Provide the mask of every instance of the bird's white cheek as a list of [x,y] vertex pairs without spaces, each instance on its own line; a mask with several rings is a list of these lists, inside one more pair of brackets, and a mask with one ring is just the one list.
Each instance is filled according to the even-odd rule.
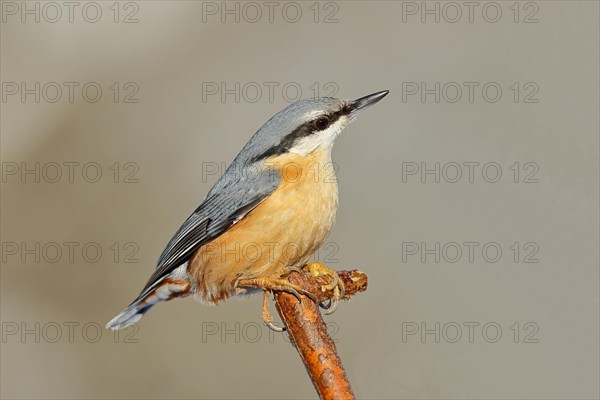
[[328,128],[327,130],[304,137],[296,142],[294,146],[290,151],[290,152],[304,156],[319,148],[326,149],[331,149],[335,140],[344,129],[348,121],[347,117],[342,117]]

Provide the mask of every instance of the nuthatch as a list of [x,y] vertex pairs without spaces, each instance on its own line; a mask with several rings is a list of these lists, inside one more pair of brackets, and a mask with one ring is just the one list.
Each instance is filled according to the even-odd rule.
[[[334,141],[351,120],[361,111],[374,104],[387,95],[389,91],[381,91],[350,102],[328,97],[302,100],[291,104],[268,120],[251,138],[197,208],[174,235],[160,257],[156,269],[137,298],[124,310],[107,324],[107,328],[120,329],[135,323],[156,303],[192,294],[205,303],[216,304],[234,295],[263,290],[263,320],[273,328],[268,308],[268,294],[274,291],[287,291],[299,297],[300,293],[311,296],[285,278],[293,270],[299,270],[323,243],[334,223],[338,205],[338,190],[331,161],[331,152]],[[343,286],[333,271],[318,263],[312,263],[307,267],[313,275],[332,274],[335,297],[325,307],[334,310],[338,300],[343,297]]]

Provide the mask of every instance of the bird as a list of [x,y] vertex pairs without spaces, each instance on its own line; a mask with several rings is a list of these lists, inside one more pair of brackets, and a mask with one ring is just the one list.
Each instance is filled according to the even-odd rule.
[[268,308],[269,294],[278,291],[288,292],[298,297],[302,294],[312,298],[310,294],[290,282],[287,278],[292,271],[307,272],[314,276],[327,274],[332,276],[334,295],[330,302],[320,306],[334,311],[343,295],[343,285],[333,270],[317,262],[307,263],[310,258],[324,242],[333,227],[338,207],[338,187],[332,160],[332,147],[337,137],[358,114],[383,99],[390,91],[384,90],[353,100],[343,100],[331,97],[313,97],[294,102],[273,116],[252,136],[196,209],[178,229],[160,256],[155,270],[136,299],[105,326],[113,330],[123,329],[138,322],[149,309],[160,302],[192,295],[202,303],[217,304],[233,296],[263,292],[262,320],[273,330],[285,330],[274,325]]

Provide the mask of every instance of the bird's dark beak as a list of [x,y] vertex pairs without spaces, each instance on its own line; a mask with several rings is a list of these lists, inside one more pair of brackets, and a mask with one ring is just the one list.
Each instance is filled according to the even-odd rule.
[[385,90],[383,91],[377,92],[360,98],[350,102],[350,110],[351,110],[350,114],[354,116],[358,113],[359,110],[363,110],[375,104],[385,97],[389,92],[389,90]]

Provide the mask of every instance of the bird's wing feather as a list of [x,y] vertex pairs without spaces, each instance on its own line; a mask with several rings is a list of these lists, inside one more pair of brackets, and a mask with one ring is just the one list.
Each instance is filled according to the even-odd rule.
[[213,188],[202,203],[183,224],[170,241],[160,257],[155,271],[146,284],[140,295],[141,297],[166,275],[185,262],[203,245],[209,242],[224,232],[240,220],[271,194],[279,184],[279,174],[265,173],[254,176],[250,186],[241,184],[240,179],[229,179],[224,175],[225,180],[218,183],[218,191]]

